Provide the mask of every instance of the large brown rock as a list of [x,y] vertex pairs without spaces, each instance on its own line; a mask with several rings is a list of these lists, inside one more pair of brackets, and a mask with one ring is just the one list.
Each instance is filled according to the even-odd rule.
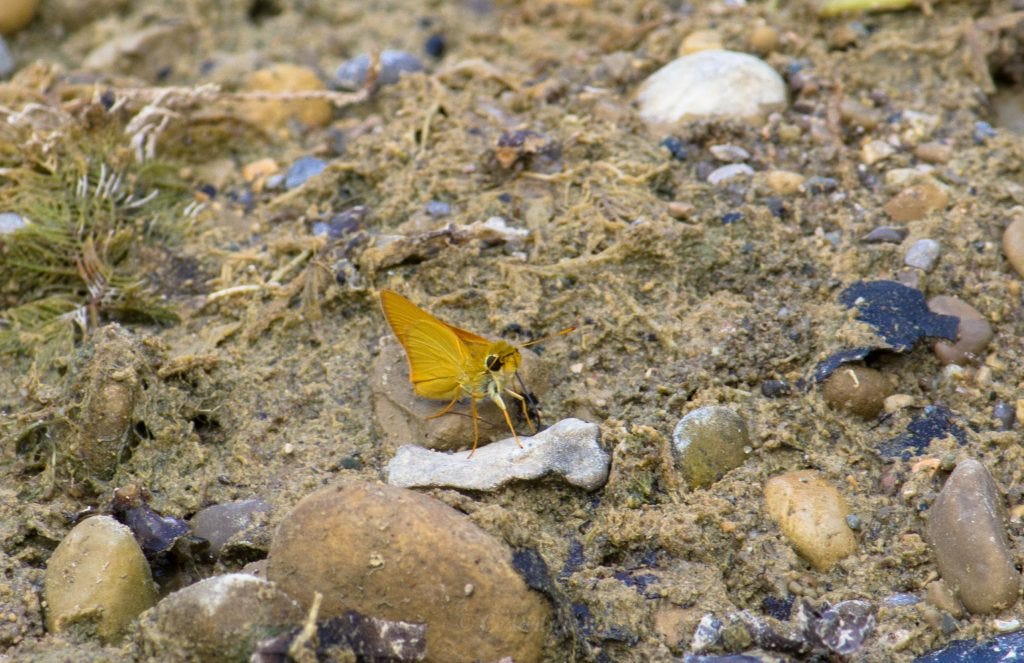
[[1003,524],[1003,505],[994,481],[984,465],[972,458],[960,462],[949,477],[929,511],[927,534],[941,576],[970,612],[976,614],[992,613],[1013,606],[1018,600],[1022,578],[1016,570]]
[[428,660],[449,663],[498,660],[508,656],[517,663],[539,661],[547,633],[550,611],[544,597],[530,590],[511,565],[511,549],[438,500],[409,490],[382,485],[352,481],[308,495],[281,521],[270,548],[267,575],[279,588],[308,607],[317,592],[322,593],[321,618],[342,615],[347,609],[386,619],[426,623]]

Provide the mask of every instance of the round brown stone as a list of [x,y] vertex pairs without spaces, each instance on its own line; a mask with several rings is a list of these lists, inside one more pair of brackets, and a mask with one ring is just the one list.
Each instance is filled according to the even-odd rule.
[[520,663],[540,660],[551,611],[543,597],[529,589],[511,565],[511,549],[441,502],[410,490],[352,480],[307,496],[283,519],[275,535],[268,558],[267,578],[308,607],[317,591],[323,595],[320,617],[338,616],[351,609],[373,617],[427,624],[427,660],[448,662],[493,661],[508,657]]
[[833,408],[847,411],[865,418],[873,418],[883,409],[885,398],[893,393],[893,388],[884,375],[876,370],[862,366],[848,366],[837,368],[822,384],[822,393],[827,403]]

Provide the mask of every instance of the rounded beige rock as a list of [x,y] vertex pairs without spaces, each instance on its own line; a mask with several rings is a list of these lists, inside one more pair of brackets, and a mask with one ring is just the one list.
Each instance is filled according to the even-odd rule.
[[96,636],[107,642],[118,640],[132,621],[156,601],[156,591],[149,566],[131,531],[109,516],[96,516],[85,520],[74,527],[56,548],[47,563],[44,585],[44,597],[47,604],[46,621],[47,629],[54,632],[70,632],[87,637]]
[[802,470],[776,476],[769,480],[764,489],[767,512],[800,555],[807,559],[818,571],[827,571],[837,562],[853,553],[856,548],[856,540],[847,523],[848,509],[845,500],[838,490],[813,470]]
[[321,618],[342,615],[347,609],[380,618],[426,624],[428,660],[449,662],[494,661],[507,657],[521,663],[540,660],[551,613],[544,597],[530,590],[511,565],[511,549],[441,502],[410,490],[352,480],[307,496],[281,521],[269,550],[267,576],[283,591],[309,607],[316,591],[322,593]]

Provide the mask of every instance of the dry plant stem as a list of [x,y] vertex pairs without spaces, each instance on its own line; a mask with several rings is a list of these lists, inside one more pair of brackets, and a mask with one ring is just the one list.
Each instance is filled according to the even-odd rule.
[[819,16],[830,17],[842,14],[858,12],[883,11],[895,11],[914,7],[920,4],[917,0],[826,0],[820,7],[818,11]]

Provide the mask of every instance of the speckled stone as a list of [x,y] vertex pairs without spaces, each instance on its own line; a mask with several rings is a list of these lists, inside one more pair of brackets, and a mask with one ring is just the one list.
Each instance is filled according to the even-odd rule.
[[687,119],[739,118],[756,119],[763,117],[768,111],[784,107],[787,100],[785,84],[780,76],[770,65],[752,55],[724,50],[704,50],[675,59],[651,75],[641,86],[637,96],[641,118],[651,126],[663,128]]
[[676,458],[676,464],[690,488],[709,486],[720,479],[729,471],[743,464],[751,450],[747,424],[743,417],[727,406],[705,406],[688,413],[677,423],[673,435],[673,448]]
[[168,595],[140,618],[135,638],[148,660],[214,663],[221,661],[246,661],[258,642],[302,624],[305,612],[296,601],[286,595],[269,582],[248,574],[237,573],[211,577]]
[[512,566],[512,550],[458,512],[432,497],[402,488],[356,481],[348,481],[306,496],[280,523],[269,552],[267,577],[308,608],[316,591],[322,593],[321,618],[337,616],[350,609],[380,618],[426,624],[429,660],[450,662],[495,661],[509,656],[518,663],[540,661],[551,613],[546,599],[529,588]]
[[893,387],[881,372],[864,366],[848,365],[836,369],[821,385],[823,397],[832,408],[847,411],[865,418],[875,417],[883,408],[885,399],[893,393]]
[[148,564],[130,529],[108,516],[95,516],[77,524],[61,542],[48,560],[44,585],[44,597],[47,603],[46,622],[48,631],[69,632],[85,637],[97,636],[107,642],[119,640],[132,621],[156,601],[156,590]]
[[984,316],[972,306],[958,297],[939,295],[928,300],[928,307],[936,313],[955,316],[960,320],[955,344],[941,340],[933,343],[933,350],[938,358],[945,364],[953,363],[963,365],[977,361],[993,337],[992,327]]
[[1014,565],[1014,557],[1009,547],[1004,526],[1004,507],[996,485],[988,471],[979,461],[969,459],[960,462],[947,480],[928,513],[927,536],[940,574],[969,612],[976,614],[994,613],[1013,606],[1018,601],[1022,578]]
[[837,562],[856,551],[856,540],[847,523],[848,508],[845,500],[838,490],[814,470],[802,470],[776,476],[769,480],[764,489],[767,511],[796,550],[816,568],[821,571],[827,571]]

